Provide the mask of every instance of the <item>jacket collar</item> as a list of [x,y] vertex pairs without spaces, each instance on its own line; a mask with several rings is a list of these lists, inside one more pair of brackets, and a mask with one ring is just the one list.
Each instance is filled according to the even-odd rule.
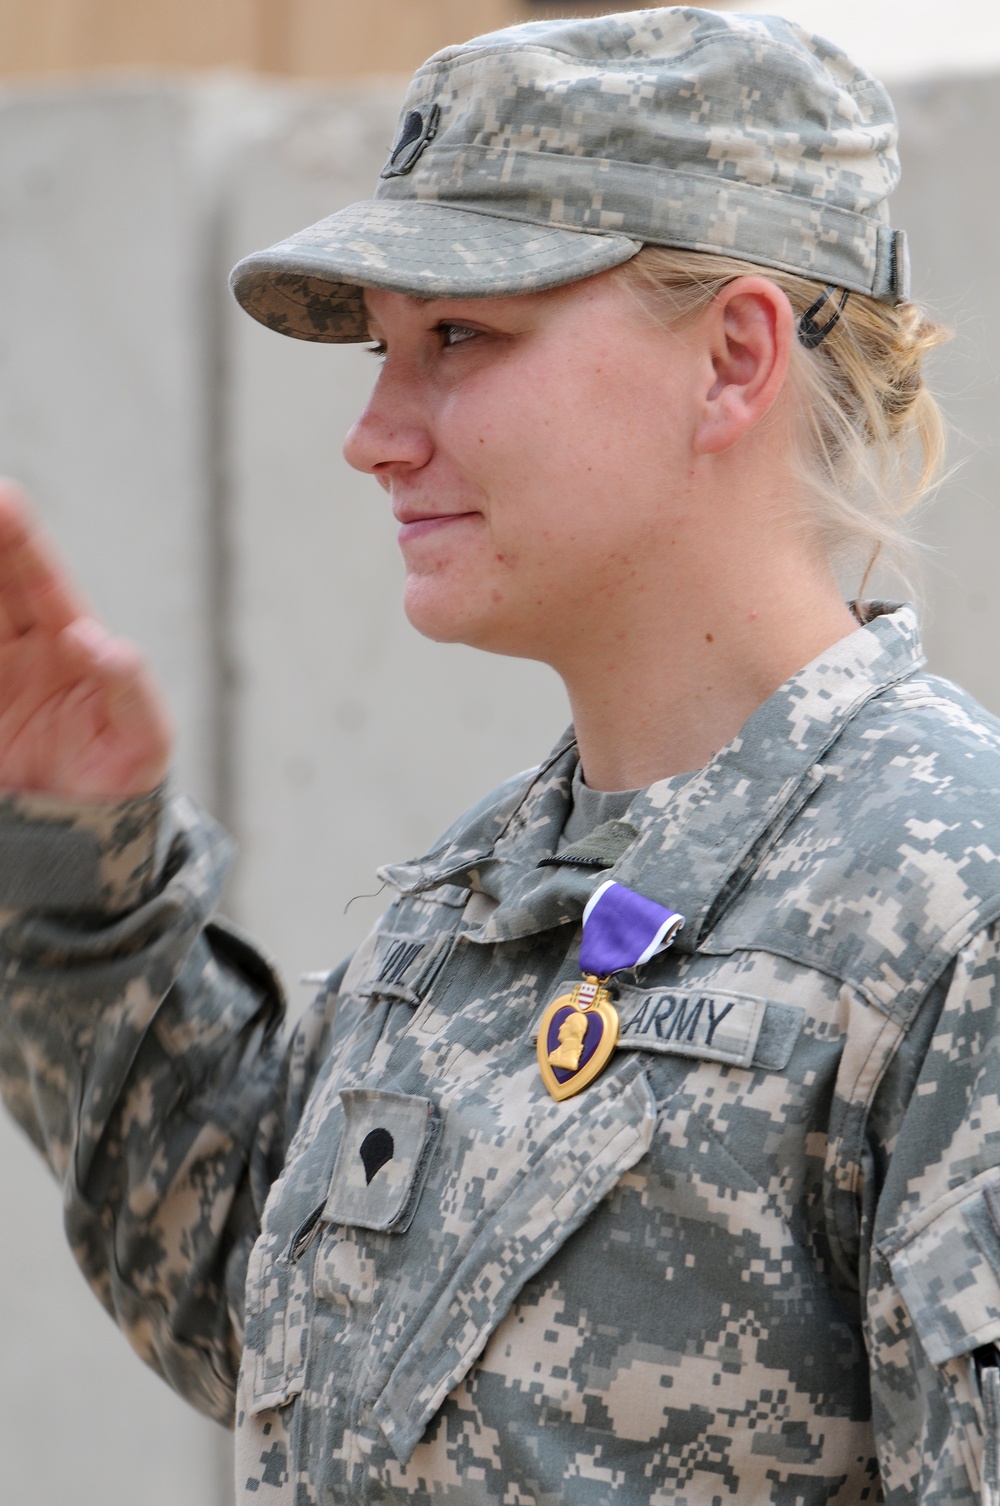
[[515,780],[460,820],[425,858],[379,870],[403,895],[418,893],[448,881],[487,895],[486,917],[467,927],[468,940],[487,942],[510,940],[578,920],[596,882],[611,877],[685,915],[687,921],[674,946],[692,952],[774,842],[822,781],[821,758],[866,703],[924,663],[914,608],[878,603],[866,605],[866,622],[784,683],[747,721],[737,736],[679,789],[676,779],[657,782],[636,796],[625,818],[637,834],[611,868],[537,867],[556,847],[567,813],[577,754],[571,728],[539,768]]

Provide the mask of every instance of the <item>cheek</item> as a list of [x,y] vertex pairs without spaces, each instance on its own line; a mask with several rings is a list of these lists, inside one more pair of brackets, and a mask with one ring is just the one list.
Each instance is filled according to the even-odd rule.
[[679,469],[683,424],[683,382],[667,383],[661,370],[653,380],[642,357],[594,348],[568,359],[510,363],[491,368],[451,396],[439,413],[441,447],[466,484],[471,484],[482,498],[488,536],[478,562],[496,572],[500,586],[518,572],[579,570],[580,555],[625,558],[647,548],[651,532],[662,526],[665,498],[683,488]]
[[563,514],[573,515],[572,502],[588,479],[606,471],[614,448],[613,434],[621,428],[608,413],[607,396],[576,384],[568,391],[555,373],[519,372],[516,381],[484,383],[473,404],[455,402],[439,429],[443,447],[462,472],[481,489],[491,523],[498,528],[526,517],[543,530],[556,525]]

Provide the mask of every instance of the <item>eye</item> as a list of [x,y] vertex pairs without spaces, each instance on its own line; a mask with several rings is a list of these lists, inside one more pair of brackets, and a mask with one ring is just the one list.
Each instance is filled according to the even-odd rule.
[[464,325],[449,321],[441,321],[435,328],[440,337],[444,348],[451,348],[466,343],[470,340],[476,338],[480,332]]
[[[462,345],[478,337],[482,331],[451,321],[441,321],[433,327],[433,333],[439,337],[443,348],[448,349]],[[387,354],[387,342],[383,340],[374,340],[364,347],[367,353],[379,359],[384,359]]]

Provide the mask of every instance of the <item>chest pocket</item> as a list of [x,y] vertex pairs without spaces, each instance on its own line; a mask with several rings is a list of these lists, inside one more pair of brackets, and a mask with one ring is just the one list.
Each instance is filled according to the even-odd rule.
[[[342,1093],[344,1128],[325,1211],[336,1215],[297,1265],[255,1251],[248,1331],[255,1339],[247,1370],[253,1413],[291,1401],[304,1388],[305,1330],[321,1307],[324,1352],[311,1355],[309,1388],[337,1392],[335,1405],[373,1420],[399,1460],[406,1462],[442,1401],[466,1375],[527,1281],[540,1270],[651,1145],[657,1108],[638,1057],[625,1058],[580,1096],[558,1104],[548,1097],[527,1051],[528,1063],[484,1082],[478,1072],[443,1083],[437,1106],[418,1096],[378,1092]],[[368,1137],[387,1129],[397,1144],[397,1130],[408,1146],[401,1175],[376,1201],[372,1193],[389,1160],[367,1180],[368,1170],[388,1149],[387,1140]],[[302,1283],[306,1267],[311,1267],[311,1292]],[[360,1154],[368,1140],[369,1168]]]
[[[386,1345],[366,1388],[373,1415],[400,1461],[407,1459],[443,1400],[467,1373],[524,1285],[549,1259],[650,1146],[656,1117],[655,1103],[643,1072],[627,1071],[619,1078],[608,1076],[599,1087],[563,1104],[537,1100],[522,1121],[523,1138],[508,1162],[485,1142],[476,1151],[461,1131],[453,1145],[468,1164],[463,1177],[477,1212],[456,1238],[445,1230],[437,1210],[422,1202],[418,1215],[422,1235],[419,1254],[425,1267],[416,1303],[405,1293],[383,1325],[388,1337],[401,1321],[398,1339]],[[491,1186],[482,1175],[487,1160],[497,1174]],[[516,1099],[519,1084],[510,1084]]]

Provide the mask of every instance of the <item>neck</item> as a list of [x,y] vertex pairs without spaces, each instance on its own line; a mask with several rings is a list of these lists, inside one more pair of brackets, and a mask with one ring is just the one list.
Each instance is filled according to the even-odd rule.
[[858,626],[842,600],[827,566],[803,551],[795,537],[748,545],[748,552],[726,549],[726,562],[717,557],[698,567],[696,550],[687,570],[670,575],[687,586],[671,598],[661,582],[658,590],[630,591],[620,614],[609,612],[557,666],[567,687],[585,779],[592,788],[604,790],[642,788],[659,779],[701,768],[737,733],[750,715],[788,678]]

